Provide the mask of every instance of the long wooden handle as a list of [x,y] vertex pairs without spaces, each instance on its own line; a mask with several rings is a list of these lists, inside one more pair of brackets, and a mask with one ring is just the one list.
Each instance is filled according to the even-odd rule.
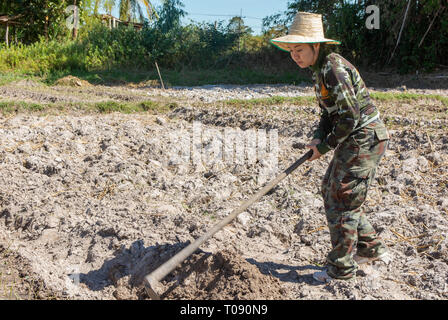
[[186,258],[192,254],[206,241],[228,224],[251,205],[258,200],[298,167],[311,157],[313,154],[313,150],[311,150],[282,173],[259,191],[255,195],[233,211],[226,217],[222,221],[217,224],[205,234],[183,249],[163,264],[150,274],[144,278],[151,287],[156,286],[159,281],[161,280],[183,262]]

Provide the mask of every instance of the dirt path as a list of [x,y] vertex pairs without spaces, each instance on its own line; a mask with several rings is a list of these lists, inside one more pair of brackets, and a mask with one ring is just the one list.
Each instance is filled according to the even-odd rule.
[[[209,87],[189,90],[199,97],[185,95],[186,89],[168,91],[180,106],[164,115],[111,113],[103,114],[71,112],[62,114],[15,114],[0,118],[0,182],[4,186],[0,192],[0,250],[2,265],[0,269],[6,289],[0,298],[141,299],[147,298],[141,286],[143,276],[202,234],[256,191],[261,185],[301,156],[318,117],[315,106],[275,106],[244,109],[208,105],[200,108],[191,102],[219,100],[231,90],[234,98],[244,98],[248,88]],[[447,186],[448,144],[445,108],[435,102],[422,101],[410,103],[380,103],[382,116],[390,118],[391,141],[390,148],[382,162],[365,206],[369,218],[392,252],[394,259],[391,265],[377,264],[361,267],[356,280],[319,284],[312,279],[312,273],[321,269],[331,245],[318,186],[332,155],[327,156],[311,165],[305,164],[208,242],[180,268],[164,280],[166,299],[448,299],[448,197]],[[82,88],[60,87],[48,88],[24,83],[0,87],[3,100],[73,102],[110,100],[137,101],[163,96],[162,92],[139,89],[96,87]],[[260,129],[278,143],[277,165],[264,158],[252,163],[223,162],[207,163],[215,142],[208,133],[219,135],[228,128]],[[203,165],[177,160],[193,147],[193,119],[202,125],[203,137]],[[310,87],[252,86],[253,97],[295,94],[310,95]],[[40,296],[26,291],[26,276],[43,285]],[[8,296],[8,287],[14,280],[17,294]],[[409,109],[420,111],[410,116]],[[12,265],[27,266],[14,269]]]

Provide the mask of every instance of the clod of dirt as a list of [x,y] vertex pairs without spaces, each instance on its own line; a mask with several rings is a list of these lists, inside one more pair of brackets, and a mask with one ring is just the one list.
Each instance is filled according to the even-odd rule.
[[60,79],[55,82],[55,85],[62,86],[81,87],[91,86],[91,85],[88,81],[82,80],[76,77],[72,76],[67,76],[65,77]]
[[231,300],[282,299],[284,292],[280,285],[279,280],[269,275],[263,275],[256,266],[250,263],[236,253],[229,250],[224,250],[213,255],[205,252],[197,253],[192,256],[172,273],[162,283],[166,289],[162,296],[163,299],[192,299]]

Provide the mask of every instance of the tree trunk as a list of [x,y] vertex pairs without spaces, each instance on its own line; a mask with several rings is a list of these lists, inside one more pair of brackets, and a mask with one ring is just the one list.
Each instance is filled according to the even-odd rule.
[[446,8],[443,6],[441,7],[440,7],[432,20],[429,26],[421,40],[418,46],[419,49],[422,44],[425,38],[432,26],[435,20],[439,13],[443,11]]
[[9,47],[9,41],[8,37],[9,29],[9,24],[7,21],[6,26],[6,34],[5,39],[7,47]]
[[[48,42],[48,23],[49,17],[47,16],[45,16],[44,29],[44,34],[46,42]],[[46,10],[48,9],[48,1],[45,1],[44,5]]]
[[99,1],[101,0],[95,0],[94,11],[94,12],[95,17],[98,13]]
[[46,42],[48,42],[48,32],[49,18],[47,15],[45,18],[44,33]]
[[408,2],[406,10],[402,24],[397,41],[397,42],[389,60],[387,63],[388,64],[389,64],[394,56],[396,50],[399,44],[401,37],[402,33],[405,23],[408,13],[411,2],[411,0],[408,0]]
[[[79,11],[78,9],[74,9],[77,11],[75,11],[74,22],[74,26],[72,36],[72,38],[74,41],[77,37],[78,31],[77,25],[79,17]],[[74,5],[76,6],[77,4],[77,0],[74,0]]]

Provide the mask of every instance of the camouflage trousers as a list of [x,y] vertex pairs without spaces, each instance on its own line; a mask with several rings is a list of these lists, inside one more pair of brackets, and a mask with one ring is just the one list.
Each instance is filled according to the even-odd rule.
[[366,199],[368,189],[375,176],[378,165],[387,148],[389,136],[386,128],[382,120],[378,120],[352,134],[336,148],[334,156],[322,181],[322,193],[331,240],[332,249],[327,258],[328,269],[327,273],[334,278],[347,279],[354,277],[358,267],[352,256],[356,247],[358,255],[366,257],[374,257],[384,253],[386,249],[361,208]]

